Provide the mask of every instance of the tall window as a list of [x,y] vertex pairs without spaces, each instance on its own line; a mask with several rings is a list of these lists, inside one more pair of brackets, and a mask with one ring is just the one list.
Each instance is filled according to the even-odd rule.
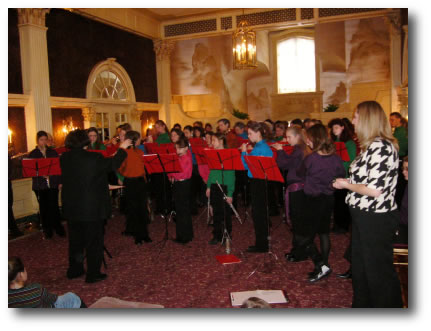
[[315,55],[315,47],[313,39],[301,37],[288,38],[277,43],[277,73],[278,93],[312,92],[316,91]]

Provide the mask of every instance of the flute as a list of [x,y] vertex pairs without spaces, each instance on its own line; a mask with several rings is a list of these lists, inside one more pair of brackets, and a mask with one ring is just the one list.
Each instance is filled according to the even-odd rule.
[[216,183],[221,191],[223,195],[223,198],[230,207],[234,213],[236,217],[240,223],[241,225],[242,223],[241,219],[238,213],[232,203],[227,203],[227,197],[218,181],[216,181]]

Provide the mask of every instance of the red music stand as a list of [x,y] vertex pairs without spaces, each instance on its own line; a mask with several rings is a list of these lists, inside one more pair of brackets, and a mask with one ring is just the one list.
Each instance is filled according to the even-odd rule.
[[208,148],[207,147],[201,146],[194,146],[193,149],[193,154],[194,154],[198,165],[207,165],[208,163],[205,152],[203,151]]
[[106,146],[106,154],[107,156],[111,156],[118,150],[119,146],[120,145],[109,145],[111,146]]
[[350,161],[350,157],[348,153],[347,149],[344,142],[335,142],[336,148],[336,154],[337,154],[341,157],[342,161],[346,161],[346,162]]
[[147,154],[153,154],[155,153],[153,148],[158,146],[158,144],[156,143],[144,143],[145,150],[147,151]]
[[29,159],[22,159],[22,165],[23,177],[38,177],[42,176],[61,175],[61,170],[58,156],[55,158],[51,158]]
[[[247,164],[254,178],[261,179],[265,179],[265,187],[266,205],[268,233],[268,254],[270,258],[274,255],[274,258],[277,262],[278,258],[271,252],[271,239],[269,210],[268,197],[268,181],[278,181],[284,183],[284,180],[276,163],[273,157],[256,156],[252,156],[246,155],[244,157]],[[250,273],[248,278],[258,270],[259,265],[254,271]],[[265,257],[264,260],[261,265],[265,265]]]
[[111,157],[112,155],[107,151],[109,150],[86,150],[89,152],[95,152],[101,154],[102,154],[103,157],[108,158],[106,157]]
[[245,155],[244,158],[254,178],[263,179],[267,181],[278,181],[284,184],[284,180],[276,163],[273,157],[255,156]]
[[[163,173],[163,188],[167,187],[166,186],[166,179],[167,173],[178,172],[182,172],[182,168],[179,159],[178,154],[148,154],[142,156],[145,168],[149,174],[159,173]],[[164,213],[165,214],[161,216],[165,219],[165,235],[163,239],[159,242],[154,245],[162,244],[161,248],[158,255],[160,255],[161,250],[163,249],[166,243],[169,239],[168,226],[168,213],[166,201],[166,190],[164,193],[164,204],[165,208]]]
[[245,170],[244,166],[241,159],[241,152],[237,149],[222,149],[218,150],[214,149],[204,149],[203,151],[206,156],[206,158],[209,168],[213,170]]
[[53,149],[56,151],[59,156],[65,152],[70,150],[69,149],[65,147],[61,147]]
[[198,146],[204,147],[208,147],[208,145],[206,141],[200,138],[189,138],[190,145],[192,146],[193,151],[194,153],[194,148]]

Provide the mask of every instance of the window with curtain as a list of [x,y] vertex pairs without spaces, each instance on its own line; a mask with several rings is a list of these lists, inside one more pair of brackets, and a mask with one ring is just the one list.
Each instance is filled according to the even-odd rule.
[[312,92],[316,91],[315,53],[315,48],[314,39],[301,37],[294,37],[277,42],[277,73],[278,93]]

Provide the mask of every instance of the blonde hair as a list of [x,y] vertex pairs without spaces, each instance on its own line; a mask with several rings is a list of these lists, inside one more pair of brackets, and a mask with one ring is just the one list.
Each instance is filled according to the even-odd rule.
[[390,141],[394,145],[397,150],[399,149],[397,140],[393,137],[391,127],[385,113],[384,113],[383,109],[379,103],[375,101],[366,101],[359,104],[356,109],[358,120],[354,128],[360,143],[360,147],[362,152],[366,150],[376,137],[380,137],[385,140]]
[[286,135],[287,133],[287,132],[291,132],[294,136],[298,136],[299,134],[300,138],[298,144],[300,146],[304,153],[304,157],[305,156],[311,153],[311,149],[306,145],[305,140],[305,130],[297,126],[291,126],[286,129]]

